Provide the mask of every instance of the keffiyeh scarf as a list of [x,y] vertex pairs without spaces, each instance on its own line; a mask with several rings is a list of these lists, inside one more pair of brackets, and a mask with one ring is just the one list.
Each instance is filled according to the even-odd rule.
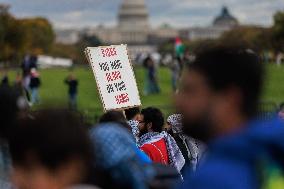
[[139,127],[138,129],[139,122],[135,120],[129,120],[128,123],[130,126],[133,134],[136,140],[136,144],[138,142],[139,138]]
[[167,121],[171,126],[173,133],[182,133],[182,115],[180,114],[174,114],[170,116],[167,119]]
[[198,162],[202,153],[201,153],[202,151],[198,148],[202,148],[199,145],[199,144],[203,146],[202,144],[193,138],[188,136],[184,135],[182,129],[183,125],[182,124],[182,115],[180,114],[174,114],[170,116],[169,116],[167,120],[167,121],[171,126],[173,133],[177,135],[183,142],[183,143],[187,149],[188,153],[188,158],[190,159],[193,170],[195,170]]
[[140,147],[144,145],[145,144],[153,143],[158,141],[162,139],[164,139],[166,143],[168,155],[169,157],[169,164],[180,172],[183,167],[185,163],[185,160],[181,152],[174,139],[174,138],[164,131],[162,133],[154,132],[147,133],[142,136],[139,141],[138,144]]

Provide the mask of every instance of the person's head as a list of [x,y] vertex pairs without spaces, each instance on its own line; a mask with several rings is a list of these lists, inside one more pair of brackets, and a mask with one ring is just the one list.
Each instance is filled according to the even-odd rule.
[[144,61],[145,66],[148,67],[152,67],[154,64],[152,57],[149,55]]
[[18,103],[19,95],[18,97],[17,91],[7,86],[0,86],[0,138],[3,139],[7,139],[9,136],[10,135],[10,131],[13,131],[13,127],[15,126],[15,121],[19,110]]
[[32,68],[31,71],[31,76],[34,77],[39,77],[39,74],[36,68]]
[[179,134],[183,132],[182,129],[182,115],[180,114],[174,114],[170,115],[167,119],[168,131],[171,134]]
[[75,74],[72,72],[71,72],[68,77],[68,79],[73,80],[77,79],[76,78]]
[[118,111],[109,111],[107,112],[100,117],[99,122],[100,123],[107,123],[112,122],[121,124],[123,126],[130,131],[131,129],[127,122],[126,118],[125,117],[122,112]]
[[[94,170],[93,175],[91,179],[96,180],[94,184],[100,187],[105,188],[134,188],[141,187],[145,188],[149,177],[151,177],[152,173],[147,165],[149,163],[148,158],[146,158],[142,155],[140,150],[136,146],[136,144],[131,133],[130,133],[118,123],[102,123],[91,129],[90,134],[94,150]],[[92,181],[89,182],[93,183]]]
[[162,132],[164,124],[164,118],[163,113],[158,109],[153,107],[149,107],[141,110],[141,120],[139,125],[140,135],[141,136],[149,132]]
[[184,128],[187,134],[200,139],[206,140],[235,131],[248,120],[253,118],[256,114],[263,81],[263,66],[259,60],[258,56],[250,50],[244,50],[236,48],[224,48],[220,47],[211,49],[198,53],[193,63],[188,65],[183,75],[181,87],[179,92],[176,97],[176,105],[178,110],[183,114]]
[[127,109],[126,108],[125,113],[126,118],[129,122],[129,120],[133,120],[140,121],[140,108],[138,107],[135,107]]
[[87,173],[87,168],[89,167],[91,156],[92,156],[90,139],[86,128],[80,116],[76,113],[65,110],[48,109],[50,110],[42,110],[32,113],[28,117],[20,119],[9,144],[13,165],[12,181],[18,189],[46,189],[51,188],[58,189],[62,189],[74,184],[80,183]]

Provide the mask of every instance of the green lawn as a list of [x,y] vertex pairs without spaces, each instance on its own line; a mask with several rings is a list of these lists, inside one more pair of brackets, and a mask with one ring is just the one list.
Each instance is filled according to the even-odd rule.
[[[51,106],[67,106],[67,87],[63,82],[70,71],[66,69],[47,69],[40,71],[42,83],[40,90],[41,103],[40,107]],[[79,81],[79,87],[78,106],[79,110],[90,116],[102,114],[102,107],[96,87],[96,84],[91,71],[89,67],[74,68],[74,72]],[[159,106],[167,114],[174,110],[167,108],[172,106],[172,95],[170,79],[170,71],[164,67],[159,70],[159,82],[162,92],[158,95],[144,96],[143,93],[144,79],[145,73],[142,68],[135,69],[136,77],[142,101],[143,107],[152,106]],[[267,75],[264,93],[262,99],[265,101],[272,101],[278,103],[284,101],[284,66],[280,67],[269,65],[267,71]],[[16,70],[11,70],[9,74],[10,81],[14,81]]]
[[284,66],[279,67],[275,65],[271,65],[267,67],[265,85],[264,87],[263,100],[268,101],[272,101],[278,103],[284,102]]

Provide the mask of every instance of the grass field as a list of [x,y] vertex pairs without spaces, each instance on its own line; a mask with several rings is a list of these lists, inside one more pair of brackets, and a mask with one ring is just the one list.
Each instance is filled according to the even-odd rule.
[[[40,107],[53,106],[67,106],[67,87],[63,82],[70,71],[66,69],[47,69],[40,71],[42,83],[40,90],[41,103]],[[102,106],[100,100],[97,90],[95,80],[89,67],[80,67],[73,70],[79,81],[78,107],[80,111],[85,112],[85,114],[101,114],[102,110]],[[174,110],[162,107],[166,106],[171,107],[172,103],[172,93],[170,80],[170,71],[166,68],[161,68],[159,71],[159,82],[161,89],[161,94],[148,96],[143,95],[144,78],[145,74],[144,70],[140,68],[135,69],[135,73],[142,101],[143,107],[152,106],[157,106],[162,108],[166,114],[167,114]],[[262,100],[267,101],[271,101],[279,103],[284,101],[284,67],[278,67],[270,64],[267,68],[267,76],[265,82],[265,89],[263,95]],[[10,81],[11,83],[15,77],[15,73],[20,70],[12,70],[8,72]]]

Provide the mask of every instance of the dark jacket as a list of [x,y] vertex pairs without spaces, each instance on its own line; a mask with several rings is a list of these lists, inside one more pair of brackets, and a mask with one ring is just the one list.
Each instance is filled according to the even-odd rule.
[[65,82],[69,87],[68,93],[71,95],[77,94],[77,90],[78,82],[77,80],[70,80],[66,79]]
[[40,77],[31,77],[30,84],[31,85],[29,85],[31,89],[35,88],[39,88],[41,84],[41,82],[39,78]]

